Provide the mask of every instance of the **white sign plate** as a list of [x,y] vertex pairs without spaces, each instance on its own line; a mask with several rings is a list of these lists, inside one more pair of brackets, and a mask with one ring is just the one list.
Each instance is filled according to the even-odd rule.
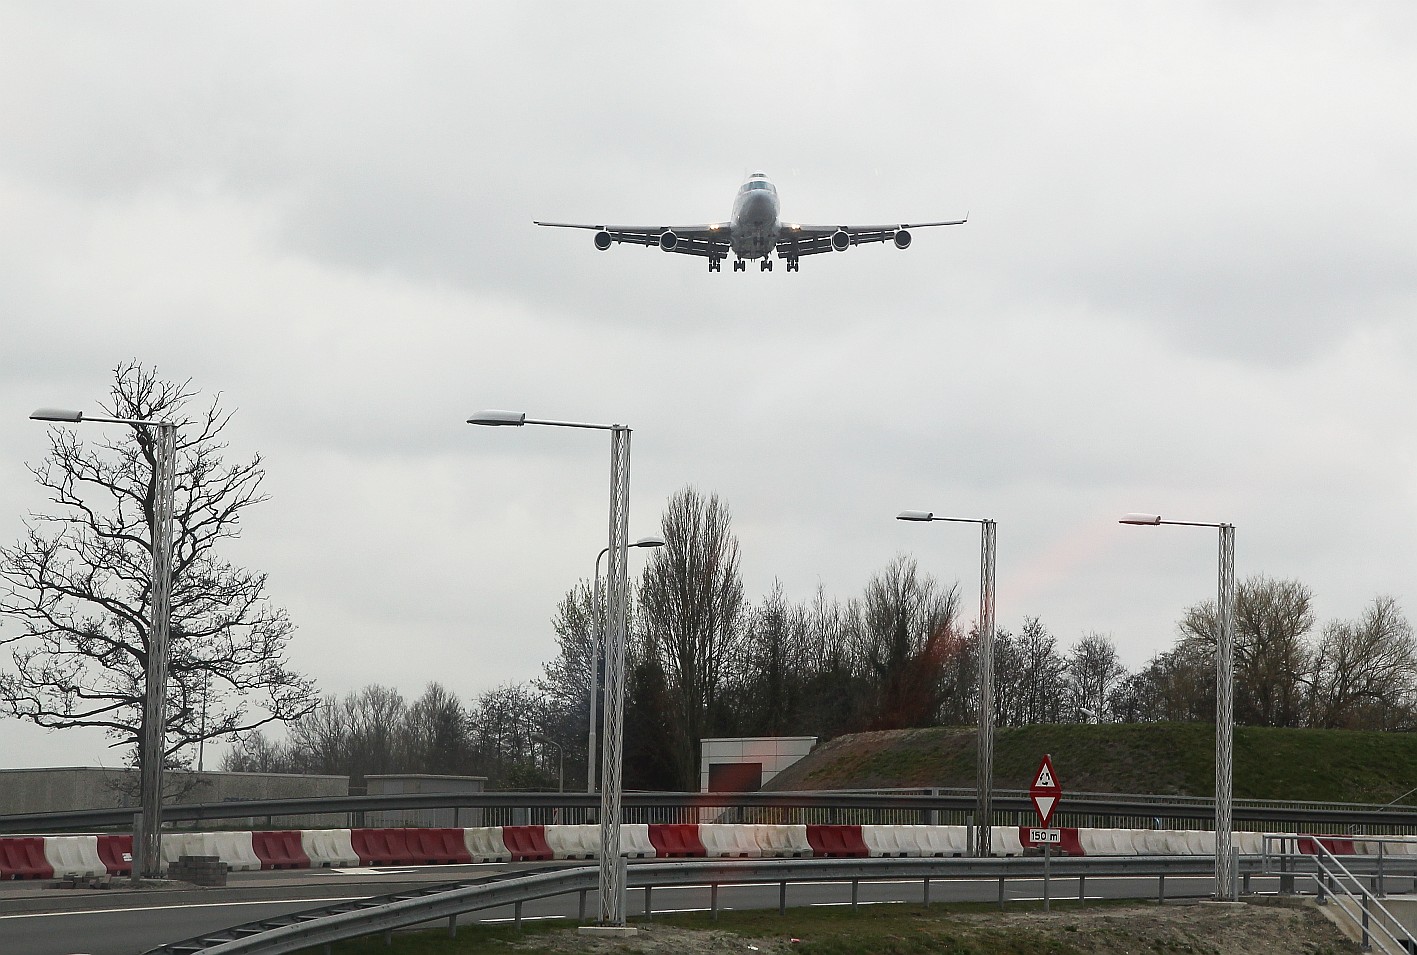
[[1029,839],[1034,845],[1057,844],[1061,844],[1061,830],[1055,829],[1047,829],[1029,828]]

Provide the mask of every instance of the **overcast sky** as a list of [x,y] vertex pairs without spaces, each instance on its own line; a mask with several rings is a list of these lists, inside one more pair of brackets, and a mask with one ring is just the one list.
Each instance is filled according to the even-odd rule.
[[[548,618],[606,542],[609,437],[596,432],[469,428],[465,417],[484,407],[633,427],[631,536],[653,533],[668,495],[690,483],[730,504],[751,600],[780,580],[791,598],[852,597],[899,552],[961,589],[975,614],[979,534],[967,525],[897,523],[902,508],[998,521],[998,623],[1010,629],[1037,615],[1066,647],[1091,630],[1112,634],[1133,669],[1171,644],[1182,609],[1215,594],[1216,533],[1204,529],[1119,527],[1126,510],[1237,524],[1237,573],[1297,578],[1313,588],[1319,620],[1355,617],[1376,594],[1391,594],[1416,616],[1417,305],[1417,9],[1409,3],[598,3],[0,4],[0,539],[13,542],[44,499],[24,469],[47,449],[44,427],[25,418],[43,404],[97,409],[118,363],[134,357],[235,407],[230,454],[264,454],[270,502],[250,512],[232,559],[269,573],[269,594],[298,624],[292,662],[333,693],[384,682],[412,697],[436,679],[464,697],[537,676],[556,646]],[[722,221],[744,176],[761,168],[778,184],[786,219],[870,224],[970,216],[967,226],[920,231],[906,253],[887,244],[803,259],[800,273],[707,273],[703,259],[626,246],[597,253],[588,233],[533,228],[531,219],[657,224]],[[101,734],[49,733],[0,721],[0,767],[116,763]]]

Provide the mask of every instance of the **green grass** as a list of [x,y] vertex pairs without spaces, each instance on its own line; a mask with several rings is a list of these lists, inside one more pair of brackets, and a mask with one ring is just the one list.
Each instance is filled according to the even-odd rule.
[[[926,907],[919,905],[865,905],[854,911],[847,908],[793,908],[783,917],[772,910],[726,911],[714,922],[707,913],[687,913],[656,917],[648,922],[632,920],[631,924],[666,925],[688,930],[710,930],[743,938],[742,952],[753,939],[801,940],[791,948],[802,955],[1073,955],[1080,950],[1037,931],[1016,927],[1000,929],[960,920],[957,915],[998,911],[991,903],[955,903]],[[392,946],[386,946],[382,934],[332,945],[332,955],[565,955],[545,941],[554,933],[574,932],[565,922],[529,923],[522,932],[510,927],[460,926],[457,938],[448,938],[444,930],[394,934]],[[1088,902],[1087,910],[1137,904],[1125,902]],[[1054,901],[1055,913],[1080,908],[1077,902]],[[1040,908],[1037,903],[1009,905],[1013,912]]]
[[[1027,789],[1042,753],[1050,753],[1065,791],[1208,796],[1214,791],[1214,727],[1208,724],[1067,724],[999,728],[995,743],[995,781],[1000,789]],[[1235,737],[1235,796],[1241,798],[1337,802],[1387,802],[1417,785],[1417,734],[1239,727]],[[975,782],[976,744],[973,728],[946,727],[863,734],[835,739],[775,782],[773,788],[971,787]]]

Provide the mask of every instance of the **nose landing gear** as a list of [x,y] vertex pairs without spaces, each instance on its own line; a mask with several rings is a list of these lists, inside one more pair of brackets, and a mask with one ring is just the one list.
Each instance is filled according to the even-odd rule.
[[736,272],[741,271],[745,271],[746,267],[746,261],[740,258],[733,261],[733,270]]
[[760,271],[771,271],[773,268],[773,262],[771,258],[765,255],[760,264]]
[[721,272],[721,265],[722,259],[718,256],[710,256],[708,262],[708,268],[709,272]]

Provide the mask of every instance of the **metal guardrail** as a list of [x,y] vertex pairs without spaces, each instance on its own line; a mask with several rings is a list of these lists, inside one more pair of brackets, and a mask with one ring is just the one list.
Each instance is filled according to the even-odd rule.
[[[701,822],[703,813],[718,810],[722,821],[761,821],[847,823],[870,822],[944,822],[946,816],[961,821],[975,810],[973,790],[935,792],[625,793],[622,802],[625,822]],[[572,810],[586,820],[599,809],[599,796],[582,793],[482,793],[478,794],[402,794],[379,796],[312,797],[164,806],[164,820],[175,823],[200,823],[231,819],[292,816],[343,816],[349,826],[365,812],[432,809],[479,810],[487,816],[480,824],[499,825],[512,821],[512,812],[527,811],[525,822],[550,822],[558,811]],[[1212,802],[1203,799],[1103,794],[1070,794],[1055,819],[1059,824],[1111,828],[1179,828],[1213,819]],[[1417,809],[1339,804],[1316,808],[1312,805],[1236,805],[1234,811],[1235,822],[1266,830],[1314,828],[1329,831],[1351,828],[1417,832]],[[0,815],[0,832],[54,832],[129,827],[135,808],[105,809]],[[1004,824],[1010,813],[1020,825],[1033,821],[1033,808],[1023,791],[998,791],[995,796],[996,824]]]
[[[1328,896],[1332,896],[1339,901],[1340,906],[1356,923],[1361,935],[1361,946],[1365,951],[1370,949],[1375,925],[1383,950],[1394,954],[1417,951],[1417,939],[1381,902],[1379,896],[1318,840],[1314,840],[1316,872],[1310,874],[1318,887],[1318,904],[1327,904]],[[1382,883],[1382,871],[1380,867],[1377,876],[1370,876],[1378,885]],[[1344,904],[1344,900],[1351,903],[1357,915]],[[1284,847],[1295,840],[1291,839],[1283,840]],[[1374,911],[1380,917],[1374,918]]]
[[[451,933],[460,914],[512,905],[519,917],[524,902],[573,893],[588,893],[598,887],[598,867],[582,866],[553,872],[507,878],[489,884],[453,886],[417,897],[398,897],[357,908],[326,907],[284,917],[286,924],[253,923],[152,949],[144,955],[280,955],[344,940],[448,919]],[[650,893],[654,887],[709,886],[716,915],[718,886],[737,884],[779,884],[779,912],[786,909],[787,885],[800,882],[851,882],[854,905],[860,881],[921,880],[924,902],[929,903],[930,882],[965,879],[999,880],[1001,904],[1007,879],[1041,879],[1044,860],[1031,858],[953,859],[929,858],[789,860],[726,860],[636,864],[627,868],[627,888],[646,890],[646,914],[650,913]],[[1164,897],[1166,876],[1212,875],[1214,861],[1203,857],[1126,857],[1061,857],[1051,860],[1050,878],[1127,877],[1158,878],[1158,895]],[[1262,873],[1263,859],[1248,856],[1240,862],[1245,875]]]

